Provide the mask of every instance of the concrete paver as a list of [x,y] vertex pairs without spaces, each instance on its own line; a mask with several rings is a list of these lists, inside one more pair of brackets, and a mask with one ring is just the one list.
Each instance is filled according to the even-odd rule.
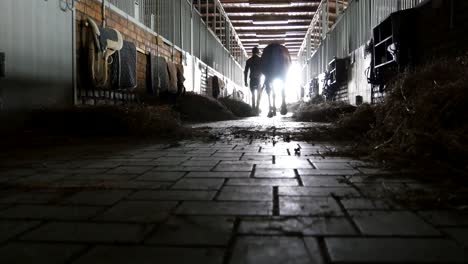
[[186,177],[189,178],[246,178],[250,177],[251,172],[244,172],[235,171],[231,172],[189,172]]
[[187,178],[179,181],[173,186],[172,185],[172,189],[194,190],[216,190],[220,189],[224,182],[224,179],[191,179]]
[[72,264],[99,264],[106,263],[121,264],[136,263],[143,264],[164,263],[179,264],[196,263],[217,264],[222,263],[224,252],[222,249],[216,248],[181,248],[138,246],[129,246],[125,247],[119,246],[97,246],[78,259]]
[[267,216],[272,214],[272,202],[254,202],[250,201],[246,202],[238,202],[240,201],[232,202],[190,202],[186,201],[188,202],[183,202],[181,206],[177,209],[176,213],[184,215],[246,215],[262,215]]
[[122,201],[112,207],[94,218],[94,219],[98,221],[119,222],[134,222],[151,223],[158,222],[164,220],[168,216],[171,209],[175,208],[178,202],[172,201]]
[[443,239],[393,238],[326,238],[325,240],[331,260],[332,262],[347,263],[384,263],[386,262],[397,263],[465,263],[468,259],[465,252],[452,241]]
[[216,200],[225,201],[273,201],[273,188],[269,186],[224,186],[220,192]]
[[294,170],[290,169],[263,169],[259,168],[257,169],[256,169],[254,177],[257,178],[295,178],[296,176]]
[[98,213],[103,207],[91,206],[76,206],[40,205],[15,205],[17,206],[10,207],[0,212],[0,219],[29,219],[52,220],[85,220],[90,218]]
[[311,187],[348,187],[348,185],[345,181],[345,177],[340,177],[320,176],[305,176],[301,175],[301,179],[304,185],[304,186]]
[[447,234],[451,237],[453,238],[464,247],[468,249],[468,228],[464,227],[456,227],[452,228],[448,227],[449,228],[443,228],[442,231]]
[[346,197],[339,200],[343,205],[346,210],[379,210],[392,209],[393,207],[386,202],[382,200],[365,198]]
[[118,242],[125,243],[139,243],[153,228],[153,226],[148,225],[105,223],[79,222],[50,222],[21,236],[20,239],[26,241],[38,241],[61,242],[65,243],[74,242],[99,243],[114,243]]
[[161,226],[158,229],[145,243],[149,244],[164,245],[175,245],[179,246],[183,245],[190,246],[199,246],[203,245],[208,246],[227,246],[232,232],[234,222],[234,218],[214,216],[173,216]]
[[226,185],[243,186],[298,186],[298,183],[296,179],[258,179],[251,178],[247,179],[229,179]]
[[250,237],[240,237],[236,242],[230,264],[282,264],[286,263],[305,264],[310,264],[311,260],[304,243],[301,238],[293,237]]
[[350,215],[363,234],[368,235],[377,235],[400,236],[439,236],[442,234],[434,228],[423,221],[423,220],[412,213],[407,211],[350,211]]
[[345,217],[283,217],[279,218],[267,219],[262,218],[242,219],[239,228],[238,232],[242,234],[269,235],[298,235],[311,236],[354,235],[358,234],[350,223]]
[[347,196],[345,197],[359,196],[359,194],[354,188],[350,187],[279,187],[279,195],[288,196],[332,196],[330,195],[337,196]]
[[14,237],[31,228],[41,223],[38,221],[19,220],[15,221],[9,220],[1,220],[0,223],[0,243],[2,243],[8,240],[9,239]]
[[15,242],[0,247],[0,263],[13,263],[17,264],[40,263],[57,264],[66,263],[76,254],[85,249],[86,245],[66,244],[57,244],[35,243],[19,243]]
[[142,175],[137,178],[136,179],[136,180],[143,181],[176,181],[183,177],[185,173],[183,172],[174,172],[154,171],[148,171]]
[[[274,145],[271,138],[247,138],[231,136],[223,130],[246,126],[250,130],[250,119],[236,121],[211,123],[212,129],[218,129],[228,136],[216,141],[205,142],[193,140],[181,141],[177,144],[131,143],[125,142],[63,146],[59,148],[28,152],[0,153],[0,192],[0,263],[205,263],[212,264],[232,263],[295,263],[467,263],[468,214],[462,210],[429,208],[397,203],[392,198],[400,191],[438,193],[437,184],[422,184],[410,175],[380,170],[377,165],[347,157],[333,157],[317,153],[337,147],[332,143],[294,141],[285,142],[276,136]],[[311,125],[277,119],[262,120],[259,128],[267,130],[274,126],[285,131]],[[294,149],[300,147],[300,155],[295,155]]]
[[86,205],[111,205],[117,202],[127,196],[132,192],[128,190],[100,190],[98,191],[82,191],[75,194],[63,200],[63,204]]
[[341,209],[338,204],[333,198],[323,197],[288,197],[280,197],[280,201],[279,206],[280,215],[289,216],[341,216],[345,214]]
[[210,191],[198,190],[194,191],[172,190],[139,190],[127,198],[130,200],[149,200],[172,201],[182,201],[186,200],[190,201],[205,200],[212,200],[216,194],[216,191]]
[[431,210],[429,211],[419,211],[418,214],[420,215],[430,223],[435,226],[468,226],[468,211],[448,210]]

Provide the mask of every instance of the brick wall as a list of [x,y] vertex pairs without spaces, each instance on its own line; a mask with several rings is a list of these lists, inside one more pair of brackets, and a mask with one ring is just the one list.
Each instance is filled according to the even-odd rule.
[[[135,91],[139,94],[145,93],[146,89],[146,78],[147,58],[146,54],[159,52],[159,55],[164,57],[168,60],[172,60],[172,47],[158,38],[146,28],[115,12],[107,8],[106,11],[106,26],[117,29],[126,40],[134,43],[139,51],[137,55],[137,64],[138,87]],[[102,22],[102,15],[101,2],[94,0],[80,0],[76,3],[77,17],[77,38],[78,70],[84,65],[80,65],[80,49],[82,48],[81,35],[84,25],[83,21],[90,17],[100,25]],[[89,84],[84,79],[83,73],[78,73],[78,89],[86,89]],[[182,62],[182,53],[174,48],[174,61],[179,64]]]

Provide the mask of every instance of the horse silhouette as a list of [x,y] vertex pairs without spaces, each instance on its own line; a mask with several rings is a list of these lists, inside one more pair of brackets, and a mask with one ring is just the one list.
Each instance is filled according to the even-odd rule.
[[275,87],[273,87],[273,83],[276,79],[281,81],[281,91],[282,101],[280,114],[284,115],[287,114],[287,110],[285,98],[285,83],[290,65],[291,65],[291,57],[287,48],[279,43],[271,43],[263,51],[261,58],[261,63],[260,65],[262,74],[265,76],[265,81],[263,86],[258,94],[257,109],[259,105],[263,89],[265,89],[268,95],[269,109],[268,117],[272,117],[276,115],[276,94]]

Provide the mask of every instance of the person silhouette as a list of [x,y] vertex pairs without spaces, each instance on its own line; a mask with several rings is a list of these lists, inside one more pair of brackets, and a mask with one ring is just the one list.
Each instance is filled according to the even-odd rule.
[[[252,108],[256,111],[255,96],[255,91],[256,89],[258,94],[261,86],[261,77],[262,75],[260,67],[261,61],[260,55],[260,51],[257,46],[252,49],[252,56],[247,60],[244,72],[244,78],[245,86],[250,87],[252,99]],[[250,84],[248,81],[248,76],[250,80]],[[257,102],[257,108],[259,103]],[[250,76],[249,74],[250,71]]]

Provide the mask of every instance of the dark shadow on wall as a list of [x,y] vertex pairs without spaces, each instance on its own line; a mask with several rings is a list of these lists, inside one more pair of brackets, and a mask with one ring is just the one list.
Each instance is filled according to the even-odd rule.
[[0,99],[3,105],[2,111],[17,111],[21,110],[26,111],[47,108],[62,108],[71,107],[74,102],[73,81],[65,78],[61,80],[44,79],[42,80],[22,78],[13,78],[9,79],[0,80]]

